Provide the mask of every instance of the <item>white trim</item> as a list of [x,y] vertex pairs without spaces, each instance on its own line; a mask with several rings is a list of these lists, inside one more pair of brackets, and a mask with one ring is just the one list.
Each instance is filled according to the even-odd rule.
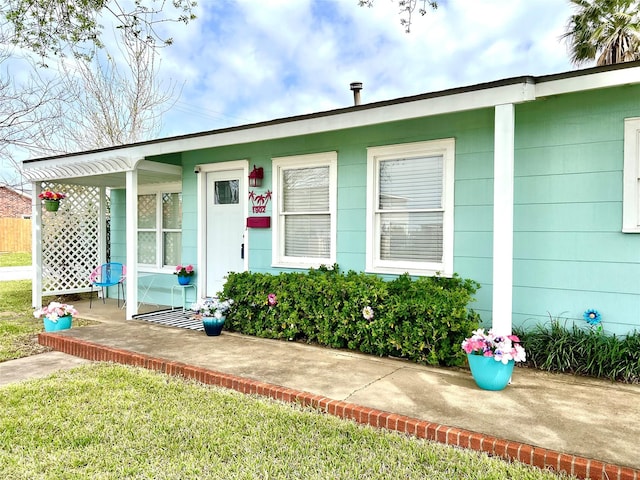
[[166,183],[161,183],[145,185],[140,185],[138,189],[138,195],[144,195],[162,193],[182,193],[182,182],[168,182]]
[[492,310],[492,327],[495,332],[504,335],[512,334],[513,259],[514,165],[515,106],[511,104],[495,106],[494,160],[493,251],[493,287]]
[[32,264],[34,267],[32,273],[32,308],[40,308],[42,305],[42,211],[40,207],[39,195],[42,191],[42,186],[40,182],[32,182],[32,196],[31,200],[32,208]]
[[[637,84],[640,77],[640,67],[629,67],[627,68],[618,68],[611,70],[607,70],[595,73],[572,76],[568,76],[564,78],[553,78],[549,80],[539,80],[535,85],[535,97],[540,98],[555,95],[599,89],[620,86],[628,84]],[[517,103],[517,102],[504,102],[500,103]]]
[[127,274],[125,283],[126,289],[126,320],[132,319],[134,315],[138,313],[138,266],[137,262],[138,242],[138,172],[135,170],[126,172],[126,259],[125,263],[127,270]]
[[[425,276],[440,274],[447,276],[453,275],[454,214],[455,156],[455,138],[436,140],[367,148],[367,176],[366,231],[367,240],[366,249],[366,271],[371,273],[392,274],[399,274],[408,273],[412,275]],[[443,155],[443,262],[420,262],[414,261],[398,262],[384,261],[379,259],[379,240],[376,202],[378,198],[379,187],[378,182],[378,166],[380,161],[402,157],[434,156],[432,155]]]
[[[336,262],[337,218],[337,151],[272,158],[272,186],[273,190],[272,203],[272,267],[293,268],[317,268],[322,265],[331,266]],[[330,226],[330,258],[296,257],[287,257],[284,253],[284,236],[282,230],[280,210],[282,190],[281,186],[283,170],[302,168],[324,167],[329,166],[329,204]]]
[[623,179],[623,209],[622,232],[627,233],[640,233],[640,117],[626,118],[624,124],[624,156]]
[[91,167],[98,169],[105,164],[115,171],[124,171],[135,167],[140,158],[231,145],[353,128],[395,121],[484,108],[492,108],[498,105],[530,102],[542,97],[639,83],[640,67],[634,66],[587,73],[571,72],[565,75],[555,75],[544,77],[523,77],[439,92],[353,108],[347,108],[324,114],[297,117],[179,137],[170,138],[98,151],[94,151],[26,162],[22,166],[22,171],[26,178],[34,181],[110,173],[102,171],[90,171]]

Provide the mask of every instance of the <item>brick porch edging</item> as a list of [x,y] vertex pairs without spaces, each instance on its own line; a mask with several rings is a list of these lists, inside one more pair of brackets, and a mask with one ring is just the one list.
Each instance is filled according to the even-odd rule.
[[640,480],[640,470],[608,464],[600,461],[562,453],[517,442],[505,440],[475,432],[447,426],[332,399],[322,396],[214,371],[199,367],[102,345],[54,333],[40,333],[37,338],[40,344],[62,352],[93,361],[111,362],[140,367],[198,381],[202,383],[232,389],[242,393],[259,395],[285,402],[301,404],[335,416],[378,428],[386,429],[445,444],[479,451],[511,461],[516,461],[543,469],[566,472],[582,479],[605,480]]

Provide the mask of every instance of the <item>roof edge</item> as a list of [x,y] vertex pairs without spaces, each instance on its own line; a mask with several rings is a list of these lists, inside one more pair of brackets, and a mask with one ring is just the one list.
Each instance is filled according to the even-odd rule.
[[540,76],[524,75],[470,85],[387,100],[317,112],[297,115],[270,120],[168,137],[127,144],[119,145],[91,150],[23,160],[23,165],[29,164],[46,160],[52,160],[106,152],[113,152],[128,148],[155,145],[209,136],[273,126],[354,112],[363,111],[394,105],[491,89],[519,84],[533,85],[587,76],[601,73],[640,67],[640,61],[602,66]]

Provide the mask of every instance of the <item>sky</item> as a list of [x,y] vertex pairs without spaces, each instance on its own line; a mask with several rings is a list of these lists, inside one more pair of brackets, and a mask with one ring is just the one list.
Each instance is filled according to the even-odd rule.
[[198,132],[350,106],[354,104],[350,82],[363,82],[362,104],[525,75],[545,75],[573,70],[566,43],[561,39],[572,11],[569,0],[440,0],[438,9],[421,16],[416,13],[409,34],[401,24],[397,0],[376,0],[372,8],[360,7],[357,0],[200,0],[196,11],[197,19],[189,24],[166,24],[167,33],[175,43],[161,51],[160,75],[166,86],[173,82],[181,92],[180,98],[164,116],[159,138]]
[[196,22],[172,32],[175,44],[163,52],[162,73],[183,87],[181,98],[164,119],[163,137],[346,107],[353,104],[350,82],[363,82],[362,104],[525,75],[542,75],[573,70],[565,42],[561,39],[572,11],[568,0],[448,0],[439,2],[439,8],[423,17],[415,14],[410,34],[401,25],[397,0],[376,0],[373,8],[359,7],[357,0],[267,0],[260,2],[249,0],[201,0]]

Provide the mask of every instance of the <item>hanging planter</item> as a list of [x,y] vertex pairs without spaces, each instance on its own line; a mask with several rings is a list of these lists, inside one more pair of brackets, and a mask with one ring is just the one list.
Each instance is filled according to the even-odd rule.
[[45,207],[45,211],[54,212],[58,211],[59,207],[60,200],[66,198],[66,194],[59,192],[54,192],[48,189],[43,192],[39,194],[39,198],[42,199]]
[[58,211],[59,207],[59,200],[44,200],[45,209],[50,212],[54,212]]

